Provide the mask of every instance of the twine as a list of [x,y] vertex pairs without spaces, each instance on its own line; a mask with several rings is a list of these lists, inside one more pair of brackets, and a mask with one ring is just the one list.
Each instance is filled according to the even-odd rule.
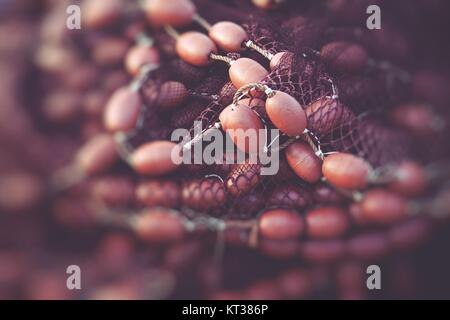
[[193,21],[197,22],[197,23],[207,31],[209,31],[211,28],[211,24],[206,20],[197,14],[196,13],[193,17]]
[[262,55],[270,61],[274,56],[273,54],[268,51],[261,48],[254,43],[250,40],[249,40],[245,42],[245,46],[248,48],[250,48],[256,51]]
[[269,98],[274,96],[276,92],[274,91],[266,85],[261,83],[251,83],[246,85],[245,85],[238,89],[233,98],[233,105],[237,105],[239,100],[247,94],[250,90],[255,89],[266,94]]
[[227,63],[229,65],[230,65],[236,60],[227,56],[219,55],[218,55],[214,53],[210,53],[209,58],[216,61],[221,61]]

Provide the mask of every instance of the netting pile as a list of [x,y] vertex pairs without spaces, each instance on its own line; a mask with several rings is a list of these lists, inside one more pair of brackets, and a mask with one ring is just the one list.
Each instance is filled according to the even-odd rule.
[[[11,9],[18,22],[6,20],[0,24],[0,35],[18,29],[16,39],[0,47],[12,64],[0,64],[4,79],[0,88],[7,98],[0,117],[1,131],[1,155],[0,205],[5,212],[36,211],[26,223],[13,216],[0,225],[8,244],[0,254],[0,275],[8,279],[0,288],[0,297],[46,298],[42,292],[33,291],[37,283],[47,283],[50,298],[186,298],[208,298],[267,299],[320,297],[363,298],[369,294],[365,288],[365,264],[382,261],[393,280],[404,270],[414,269],[411,256],[404,252],[424,242],[439,217],[448,213],[449,146],[448,142],[449,100],[446,24],[446,1],[416,1],[403,10],[406,1],[376,1],[382,9],[382,30],[368,30],[365,26],[367,1],[286,1],[265,12],[248,1],[194,1],[201,17],[210,23],[226,20],[241,24],[252,42],[270,56],[287,51],[271,70],[268,59],[251,48],[238,53],[218,52],[227,59],[252,58],[269,71],[259,84],[294,97],[306,112],[309,143],[323,157],[345,152],[366,160],[379,179],[362,190],[341,190],[324,179],[301,179],[284,151],[303,137],[275,136],[281,147],[278,173],[261,175],[262,164],[248,161],[236,165],[224,155],[224,163],[182,165],[171,173],[149,176],[134,169],[130,155],[146,143],[170,140],[174,129],[186,128],[194,139],[198,122],[204,132],[220,123],[219,114],[234,101],[238,90],[230,80],[227,64],[217,60],[205,67],[191,66],[177,55],[175,39],[162,28],[153,27],[138,5],[114,0],[120,11],[100,28],[85,26],[79,31],[59,28],[67,2],[38,1]],[[410,211],[406,218],[382,224],[366,221],[359,202],[367,191],[388,188],[393,168],[407,161],[415,161],[429,174],[427,188],[419,195],[404,197]],[[105,108],[111,95],[130,83],[137,88],[141,105],[135,125],[131,129],[113,133],[104,127]],[[159,64],[134,75],[129,74],[123,64],[128,51],[143,39],[159,52]],[[65,274],[54,271],[69,261],[77,261],[90,281],[88,290],[76,294],[63,289]],[[245,95],[267,130],[276,128],[264,108],[266,94],[252,90]],[[415,279],[413,275],[401,284],[393,281],[385,296],[404,296],[411,293],[407,285]],[[18,280],[30,267],[40,271],[28,279]],[[286,214],[262,221],[266,213],[279,210]],[[196,23],[176,31],[202,30]],[[17,241],[11,233],[16,225],[22,230]],[[91,171],[78,169],[76,160],[87,165]],[[438,53],[431,44],[443,42]],[[31,244],[32,251],[22,250]]]

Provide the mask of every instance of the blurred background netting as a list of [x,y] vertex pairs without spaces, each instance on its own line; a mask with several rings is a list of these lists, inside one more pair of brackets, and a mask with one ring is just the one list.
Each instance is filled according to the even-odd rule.
[[[288,52],[260,83],[293,96],[307,112],[308,128],[325,155],[343,151],[361,157],[382,174],[408,158],[418,162],[432,174],[423,195],[409,199],[412,216],[390,225],[372,225],[364,220],[357,202],[322,181],[309,182],[296,176],[282,152],[279,172],[274,176],[261,176],[261,165],[247,162],[239,164],[184,165],[173,173],[151,178],[133,171],[126,159],[129,152],[147,142],[169,139],[173,130],[181,127],[194,132],[194,121],[201,121],[204,129],[215,125],[222,110],[230,104],[237,89],[229,80],[227,64],[215,62],[206,67],[192,66],[177,56],[174,39],[164,30],[149,23],[138,1],[102,0],[67,1],[37,0],[2,0],[0,4],[0,299],[361,299],[450,298],[450,260],[447,253],[450,240],[450,146],[449,142],[450,74],[450,6],[448,1],[285,0],[268,10],[261,10],[249,0],[194,0],[199,14],[210,23],[227,20],[241,24],[254,43],[271,54]],[[304,216],[317,208],[336,208],[347,223],[345,233],[322,240],[308,233],[292,238],[259,232],[261,212],[285,208],[296,215],[292,221],[304,229]],[[103,112],[112,94],[135,80],[142,103],[137,125],[125,133],[111,134],[104,126]],[[159,66],[137,76],[123,62],[136,43],[150,42],[160,55]],[[382,291],[369,291],[366,287],[366,268],[375,263],[382,269]],[[362,66],[335,61],[350,47],[363,48],[368,62]],[[82,269],[82,291],[66,289],[66,267],[77,264]],[[366,7],[374,3],[381,7],[382,30],[366,29]],[[68,5],[81,5],[82,29],[70,31],[66,26]],[[250,103],[268,128],[274,127],[260,102],[262,95],[250,96]],[[254,50],[224,54],[229,58],[250,57],[268,68],[270,63]],[[89,170],[80,171],[75,162],[90,163]],[[195,24],[177,31],[202,30]],[[182,100],[182,104],[175,109],[170,106]],[[288,141],[287,137],[280,137],[280,144]]]

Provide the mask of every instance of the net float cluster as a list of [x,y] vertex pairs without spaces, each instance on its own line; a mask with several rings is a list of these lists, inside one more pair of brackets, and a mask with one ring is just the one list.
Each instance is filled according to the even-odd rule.
[[[236,1],[146,0],[141,2],[81,0],[82,30],[60,29],[63,3],[11,6],[11,17],[0,23],[0,35],[15,30],[17,40],[0,45],[0,54],[10,62],[0,64],[5,77],[0,88],[8,107],[2,109],[1,131],[7,139],[0,139],[0,216],[6,219],[0,226],[8,245],[0,251],[0,278],[7,280],[0,287],[0,297],[34,298],[133,299],[198,298],[221,299],[296,299],[322,297],[361,299],[372,297],[365,286],[366,266],[383,261],[392,280],[403,274],[411,284],[416,278],[410,253],[427,243],[438,226],[449,222],[449,154],[447,136],[450,97],[447,89],[450,81],[444,48],[441,56],[428,48],[430,35],[445,41],[445,34],[429,20],[446,21],[445,11],[425,2],[410,3],[411,10],[403,12],[401,2],[378,1],[385,11],[394,13],[383,19],[383,30],[364,30],[365,1]],[[223,149],[223,160],[216,163],[175,163],[172,158],[200,145],[206,148],[212,134],[228,136],[237,149]],[[69,293],[57,270],[68,261],[79,261],[90,290]],[[273,175],[261,174],[267,164],[251,159],[251,154],[263,151],[278,158],[278,171]],[[415,292],[402,283],[388,283],[386,296],[404,297]],[[170,139],[173,131],[182,128],[191,134],[184,143]],[[250,141],[244,132],[265,132],[267,138]],[[45,293],[34,289],[40,282],[50,286]],[[404,30],[424,29],[414,37]],[[234,161],[240,151],[245,161]],[[402,12],[401,19],[389,18]]]

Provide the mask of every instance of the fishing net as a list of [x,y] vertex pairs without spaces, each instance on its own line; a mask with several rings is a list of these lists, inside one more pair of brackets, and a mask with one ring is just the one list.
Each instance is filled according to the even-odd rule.
[[[328,64],[320,58],[319,47],[325,40],[362,40],[358,30],[347,27],[327,27],[326,21],[293,16],[278,27],[276,19],[249,14],[246,18],[240,17],[251,41],[263,50],[271,54],[287,51],[276,66],[260,83],[272,89],[287,93],[294,97],[307,112],[308,122],[307,128],[314,143],[323,153],[348,152],[362,157],[375,167],[380,167],[400,161],[411,156],[410,139],[398,129],[382,124],[383,113],[408,98],[409,88],[408,77],[403,70],[394,68],[391,64],[373,64],[359,74],[348,74],[331,70]],[[134,137],[134,146],[150,141],[169,138],[171,128],[188,128],[190,139],[195,139],[195,122],[202,133],[215,126],[223,109],[231,103],[237,89],[227,79],[227,66],[218,62],[207,68],[194,67],[174,56],[168,57],[166,72],[159,77],[157,72],[145,80],[141,90],[145,103],[141,127]],[[232,172],[223,171],[219,165],[186,164],[186,173],[182,173],[183,187],[186,207],[203,212],[213,212],[217,215],[248,216],[275,205],[303,211],[309,202],[302,198],[314,187],[305,183],[299,188],[296,176],[279,173],[273,177],[261,177],[259,164],[226,165]],[[190,96],[184,107],[165,114],[155,111],[162,81],[173,80],[182,82],[189,88]],[[264,110],[254,108],[269,130],[274,127]],[[258,60],[267,65],[267,61],[258,53],[251,51],[241,54],[253,57],[258,55]],[[256,99],[255,92],[246,92],[247,98]],[[290,142],[283,134],[279,139],[281,144]],[[160,34],[156,37],[167,46],[165,38]],[[196,204],[201,198],[202,193],[208,201]],[[289,181],[293,183],[292,187],[281,187]],[[236,60],[240,55],[227,55]],[[285,165],[285,159],[281,158],[280,166]],[[224,187],[218,189],[221,180]],[[218,175],[214,179],[208,175]]]
[[[275,297],[280,290],[288,297],[308,296],[328,284],[348,294],[341,278],[365,274],[359,262],[379,259],[421,240],[429,230],[431,218],[415,211],[417,206],[441,213],[449,210],[446,205],[449,149],[446,132],[450,120],[446,76],[435,76],[441,71],[445,74],[449,51],[445,36],[435,30],[444,30],[446,17],[435,1],[399,2],[375,1],[383,7],[383,30],[366,30],[365,23],[367,1],[282,1],[268,11],[257,9],[250,1],[228,0],[214,1],[194,0],[201,18],[190,25],[171,29],[152,25],[138,6],[127,8],[113,26],[71,33],[48,60],[45,54],[37,54],[28,71],[39,81],[26,81],[25,91],[30,91],[28,114],[35,123],[44,123],[43,135],[62,135],[61,141],[50,141],[46,149],[52,158],[70,159],[72,155],[58,144],[75,150],[81,142],[100,135],[103,143],[117,147],[120,159],[107,170],[88,175],[75,170],[72,162],[38,173],[51,182],[48,229],[57,229],[50,242],[59,244],[59,238],[69,237],[67,242],[86,241],[86,247],[111,231],[138,240],[136,260],[126,241],[111,239],[99,249],[107,257],[98,274],[108,269],[108,276],[119,278],[133,269],[120,264],[109,267],[109,260],[138,261],[139,267],[158,266],[150,276],[142,270],[134,279],[140,288],[144,282],[138,276],[148,275],[156,286],[149,298],[220,297],[219,293],[244,292],[246,296],[261,299]],[[390,180],[383,176],[393,166],[406,160],[416,160],[433,174],[431,183],[420,197],[405,198],[416,216],[392,225],[372,224],[361,218],[361,198],[374,188],[389,188]],[[262,174],[270,165],[245,153],[242,162],[236,163],[239,152],[223,142],[223,154],[218,154],[214,163],[196,162],[196,147],[207,148],[206,138],[215,133],[228,137],[219,118],[225,107],[245,100],[262,122],[266,135],[266,156],[277,156],[278,171],[272,175]],[[337,153],[349,153],[365,160],[373,168],[365,190],[341,190],[322,177],[310,182],[302,179],[288,158],[288,147],[301,143],[311,149],[322,167],[323,160]],[[191,65],[177,56],[176,34],[194,30],[206,34],[205,21],[210,24],[231,20],[242,26],[249,37],[239,53],[216,52],[220,57],[201,67]],[[137,170],[132,155],[141,147],[154,142],[169,141],[175,129],[186,129],[182,150],[190,161],[168,174],[148,175]],[[128,131],[106,132],[101,114],[107,102],[100,99],[127,85],[137,90],[142,102],[135,127]],[[281,91],[293,97],[306,113],[306,130],[296,137],[270,131],[278,128],[271,120],[263,103],[274,91]],[[49,124],[45,118],[45,98],[60,89],[75,96],[91,96],[89,112],[79,111],[69,123]],[[308,218],[311,211],[331,207],[346,218],[347,232],[336,236],[315,237]],[[246,88],[236,88],[230,80],[229,65],[238,58],[251,58],[269,71],[262,80]],[[123,64],[126,49],[143,42],[153,46],[161,56],[159,65],[145,65],[131,82]],[[368,56],[362,68],[336,68],[337,57],[345,55],[347,46],[336,46],[329,54],[336,59],[325,59],[321,49],[333,42],[350,43],[361,48]],[[21,143],[20,124],[29,123],[11,107],[1,119],[14,119],[1,130]],[[431,120],[428,125],[420,125],[421,116],[402,114],[404,105],[425,106]],[[45,148],[45,138],[33,133],[27,136],[37,149]],[[177,273],[177,291],[165,295],[160,289],[174,287],[172,273]],[[69,180],[63,187],[52,183],[60,173]],[[432,19],[419,17],[425,12],[440,17],[434,26]],[[274,67],[270,65],[270,59],[283,51],[283,56]],[[0,166],[12,166],[1,149]],[[265,222],[261,218],[268,213],[283,214]],[[15,92],[3,78],[1,90]],[[32,182],[22,179],[16,185],[34,186]],[[285,230],[266,235],[267,228]],[[5,95],[10,106],[15,106],[13,98]],[[162,106],[176,104],[180,99],[184,102],[174,108]],[[289,293],[292,289],[304,288],[304,292]],[[98,158],[108,161],[106,150]],[[339,222],[333,221],[326,229],[333,229]],[[93,155],[105,145],[89,150]],[[80,226],[87,227],[89,231],[77,232]],[[439,45],[433,44],[433,38],[441,39]],[[68,68],[59,68],[53,59]],[[296,237],[285,237],[291,230]],[[19,163],[30,157],[21,155]],[[69,234],[59,225],[68,226]],[[311,282],[305,290],[304,281]],[[259,281],[271,277],[271,282]]]

